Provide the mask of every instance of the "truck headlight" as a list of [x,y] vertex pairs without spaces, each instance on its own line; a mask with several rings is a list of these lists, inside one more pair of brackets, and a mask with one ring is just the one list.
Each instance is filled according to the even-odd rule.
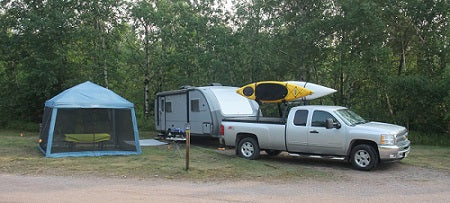
[[390,145],[394,145],[395,143],[395,136],[391,134],[383,134],[382,136],[381,134],[381,139],[380,143],[383,144]]

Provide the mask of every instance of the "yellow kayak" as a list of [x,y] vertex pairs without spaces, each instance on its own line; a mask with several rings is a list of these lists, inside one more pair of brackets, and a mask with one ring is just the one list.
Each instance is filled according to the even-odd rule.
[[309,95],[313,94],[313,91],[302,87],[293,83],[288,82],[272,81],[261,81],[263,82],[258,82],[246,85],[238,89],[236,92],[241,95],[249,99],[250,99],[266,103],[276,103],[292,101]]

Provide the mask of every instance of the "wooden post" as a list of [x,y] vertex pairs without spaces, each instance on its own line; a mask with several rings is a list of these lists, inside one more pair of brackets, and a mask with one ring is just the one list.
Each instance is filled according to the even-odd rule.
[[186,125],[186,170],[190,169],[189,168],[190,156],[190,125],[188,122]]

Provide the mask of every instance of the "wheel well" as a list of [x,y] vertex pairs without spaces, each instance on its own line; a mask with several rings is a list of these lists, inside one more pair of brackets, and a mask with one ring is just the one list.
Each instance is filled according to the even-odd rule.
[[258,139],[256,135],[249,133],[238,133],[236,137],[236,144],[235,142],[236,150],[236,154],[238,154],[238,145],[241,140],[245,138],[250,137],[254,139],[255,139],[259,146],[259,144]]
[[350,157],[350,154],[353,148],[358,145],[362,144],[366,144],[372,146],[378,155],[379,158],[379,153],[377,143],[373,141],[369,140],[353,140],[350,145],[350,149],[349,147],[347,154],[347,157]]

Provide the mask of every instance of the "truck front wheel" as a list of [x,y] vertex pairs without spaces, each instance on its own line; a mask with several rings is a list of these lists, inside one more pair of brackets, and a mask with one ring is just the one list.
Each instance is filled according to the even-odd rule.
[[357,169],[360,170],[368,171],[374,168],[378,163],[378,156],[375,149],[371,146],[366,144],[361,144],[356,146],[352,149],[350,157],[352,165]]
[[254,159],[258,159],[260,156],[260,150],[257,142],[254,138],[248,137],[245,138],[239,141],[238,147],[238,151],[239,155],[240,156],[244,158],[253,160]]

